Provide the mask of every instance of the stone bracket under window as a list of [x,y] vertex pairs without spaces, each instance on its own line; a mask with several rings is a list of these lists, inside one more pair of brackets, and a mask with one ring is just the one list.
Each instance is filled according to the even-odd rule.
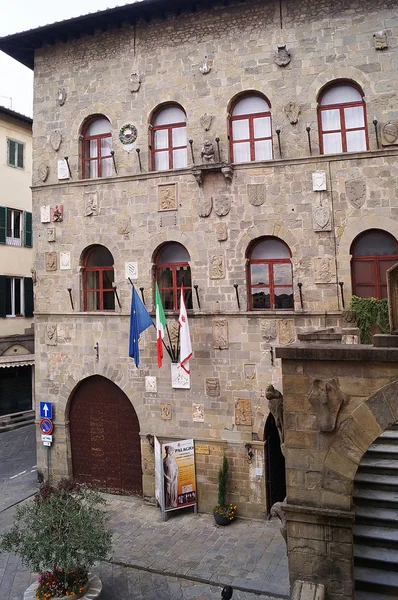
[[233,167],[231,163],[224,161],[216,163],[195,165],[191,168],[191,172],[195,178],[199,186],[202,186],[205,175],[209,173],[220,172],[228,182],[231,182],[233,177]]

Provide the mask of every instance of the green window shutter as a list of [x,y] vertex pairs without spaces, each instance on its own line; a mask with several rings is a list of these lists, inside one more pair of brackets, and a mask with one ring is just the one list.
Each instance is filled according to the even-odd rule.
[[17,165],[19,168],[23,168],[24,166],[24,145],[21,143],[17,143]]
[[24,246],[27,247],[32,247],[32,213],[27,211],[24,211]]
[[2,275],[0,275],[0,317],[6,318],[6,276]]
[[0,244],[5,244],[6,242],[6,233],[7,213],[7,209],[6,207],[0,206]]
[[24,277],[24,308],[25,306],[24,315],[26,317],[33,317],[34,304],[33,297],[33,282],[32,278]]
[[12,166],[16,165],[15,157],[16,145],[14,141],[9,139],[8,140],[8,164]]

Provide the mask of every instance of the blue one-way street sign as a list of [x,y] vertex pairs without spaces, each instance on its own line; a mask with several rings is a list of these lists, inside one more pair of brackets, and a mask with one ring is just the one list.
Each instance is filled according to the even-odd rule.
[[52,403],[50,402],[40,402],[40,418],[47,418],[52,419]]

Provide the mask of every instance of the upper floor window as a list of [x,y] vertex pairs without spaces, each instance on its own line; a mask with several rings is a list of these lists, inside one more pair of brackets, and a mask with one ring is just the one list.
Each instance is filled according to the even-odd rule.
[[165,310],[179,310],[181,285],[184,287],[184,298],[187,309],[192,309],[192,294],[191,273],[189,264],[190,258],[189,254],[183,245],[173,242],[163,245],[158,253],[155,261],[156,277],[163,306]]
[[109,310],[115,310],[115,305],[113,284],[114,282],[114,262],[113,257],[109,250],[103,246],[94,246],[87,250],[84,257],[83,285],[84,307],[84,311]]
[[273,159],[271,116],[269,102],[261,95],[248,95],[237,101],[233,106],[230,123],[230,138],[232,162],[242,163],[244,162],[268,160]]
[[22,169],[24,168],[24,144],[20,142],[11,139],[7,139],[7,165],[17,168]]
[[33,283],[32,278],[8,276],[0,275],[0,317],[33,317]]
[[322,154],[330,154],[346,152],[356,152],[368,150],[368,136],[366,120],[366,109],[362,91],[358,87],[351,84],[340,84],[328,87],[320,96],[318,107],[318,115],[320,138],[320,150]]
[[294,308],[293,286],[291,256],[290,250],[286,244],[276,237],[259,238],[249,249],[248,257],[249,310],[272,309],[290,309]]
[[108,177],[112,175],[113,171],[112,145],[111,124],[107,118],[101,116],[88,122],[83,131],[82,146],[82,174],[83,178],[93,178]]
[[386,273],[388,269],[398,262],[398,245],[397,241],[393,236],[386,232],[381,230],[368,230],[357,237],[354,241],[351,247],[352,261],[351,260],[352,283],[352,288],[353,294],[364,298],[373,297],[378,299],[387,298],[387,288]]
[[5,244],[7,245],[32,247],[32,213],[27,211],[22,211],[6,207],[0,206],[0,244]]
[[187,144],[186,115],[182,108],[177,105],[173,105],[165,108],[156,113],[152,125],[152,169],[158,171],[182,168],[187,167]]

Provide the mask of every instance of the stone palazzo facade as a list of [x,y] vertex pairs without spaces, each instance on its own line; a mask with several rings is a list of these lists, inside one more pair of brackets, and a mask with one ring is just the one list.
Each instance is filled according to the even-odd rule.
[[[199,509],[208,512],[216,502],[217,473],[224,450],[231,463],[230,500],[238,505],[242,516],[265,517],[273,501],[284,499],[284,463],[266,451],[278,433],[270,417],[265,391],[269,383],[282,390],[281,362],[273,348],[293,344],[300,333],[313,329],[344,326],[341,310],[349,305],[352,291],[362,292],[351,273],[352,247],[362,234],[375,231],[394,246],[398,234],[397,67],[398,3],[388,0],[337,2],[282,1],[196,2],[194,12],[185,3],[156,1],[114,9],[0,39],[0,48],[35,70],[33,201],[35,256],[36,399],[54,402],[55,424],[50,466],[52,478],[79,474],[111,491],[139,491],[148,497],[154,497],[154,458],[150,436],[166,441],[193,438],[200,451],[196,457]],[[148,310],[153,312],[155,276],[162,290],[172,340],[176,341],[177,284],[166,277],[191,270],[191,293],[188,312],[193,350],[190,381],[172,381],[169,357],[158,370],[154,329],[141,334],[139,369],[128,355],[131,280],[142,291]],[[382,274],[372,275],[370,284],[383,296]],[[124,416],[125,399],[135,414],[130,429]],[[139,480],[130,488],[122,483],[132,468]],[[133,429],[140,442],[129,459],[130,435]],[[39,467],[45,472],[47,457],[39,439]],[[96,282],[89,278],[90,267],[99,267]],[[119,480],[108,483],[122,463]],[[273,496],[276,481],[281,497]],[[172,260],[163,258],[171,248]]]

